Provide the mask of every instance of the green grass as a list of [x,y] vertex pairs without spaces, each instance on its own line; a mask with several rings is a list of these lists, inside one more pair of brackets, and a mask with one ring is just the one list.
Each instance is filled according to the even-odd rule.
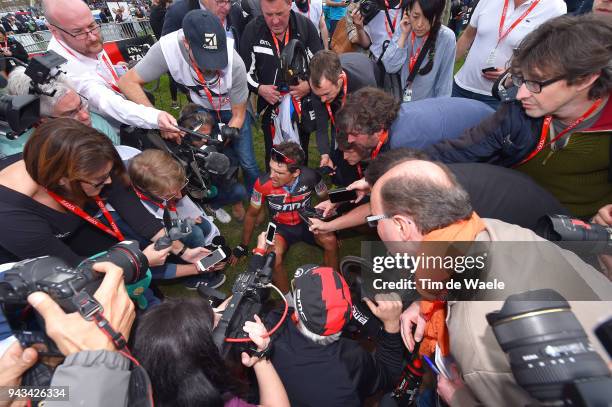
[[[292,246],[285,259],[285,268],[290,278],[295,270],[301,265],[311,263],[318,264],[322,263],[322,250],[305,244],[301,243]],[[163,76],[160,80],[159,85],[154,91],[156,98],[156,107],[178,116],[180,110],[172,109],[167,76]],[[242,236],[242,225],[234,220],[228,224],[215,223],[232,248],[239,244]],[[260,170],[265,170],[264,159],[264,146],[263,135],[258,122],[253,128],[254,149]],[[186,290],[179,281],[163,282],[160,287],[166,296],[175,296],[196,295],[193,291]],[[340,252],[340,257],[347,255],[358,255],[360,251],[360,243],[363,238],[359,236],[341,241]],[[241,263],[225,270],[228,280],[219,290],[229,293],[233,282],[237,274],[245,270],[247,263],[244,259]],[[309,163],[311,167],[316,168],[320,160],[320,156],[316,148],[316,143],[312,134],[309,151]],[[256,235],[263,231],[268,221],[256,228],[250,245],[253,247],[256,241]],[[188,102],[184,95],[179,94],[179,103],[183,106]],[[231,207],[224,208],[231,214]],[[152,89],[151,83],[147,88]]]

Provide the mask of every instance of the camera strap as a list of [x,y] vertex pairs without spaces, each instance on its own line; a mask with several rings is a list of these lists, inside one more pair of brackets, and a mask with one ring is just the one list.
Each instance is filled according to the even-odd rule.
[[[370,158],[372,160],[376,158],[380,151],[382,147],[386,142],[388,139],[388,130],[383,130],[379,138],[379,140],[376,147],[375,148],[372,152]],[[363,170],[360,161],[357,165],[357,169],[359,177],[362,178],[363,176]]]
[[389,12],[390,7],[389,2],[388,0],[385,0],[385,12],[386,18],[385,23],[385,27],[387,31],[390,40],[392,38],[395,31],[398,15],[400,15],[402,11],[398,11],[395,16],[392,22]]
[[[413,55],[414,43],[416,39],[416,35],[413,31],[411,34],[411,42],[409,59],[408,70],[409,74],[407,78],[406,83],[404,87],[404,95],[406,95],[409,89],[411,89],[414,79],[416,76],[422,63],[433,44],[433,39],[427,34],[426,38],[423,44],[417,50],[415,55]],[[411,95],[411,90],[409,92]]]
[[126,240],[125,239],[119,228],[106,208],[104,203],[99,196],[95,196],[94,199],[99,208],[110,225],[110,228],[97,219],[91,216],[78,206],[68,201],[48,189],[45,191],[57,202],[72,213],[76,215],[120,241]]

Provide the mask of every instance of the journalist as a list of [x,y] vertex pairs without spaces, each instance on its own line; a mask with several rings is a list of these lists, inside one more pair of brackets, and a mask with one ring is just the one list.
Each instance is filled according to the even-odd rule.
[[[319,167],[328,166],[334,170],[337,159],[337,153],[335,143],[335,116],[344,105],[349,94],[353,93],[362,88],[368,86],[376,87],[377,67],[371,60],[361,53],[347,53],[339,55],[332,51],[318,51],[309,63],[309,70],[310,74],[309,81],[313,96],[313,103],[317,122],[316,135],[317,147],[321,156]],[[331,143],[328,133],[331,121]]]
[[103,40],[100,26],[94,19],[90,9],[81,0],[45,0],[43,4],[48,27],[53,36],[48,46],[48,50],[52,50],[69,61],[61,67],[70,76],[76,87],[76,91],[87,99],[94,111],[106,118],[117,129],[121,123],[144,129],[160,129],[165,137],[180,140],[180,134],[175,127],[176,121],[172,115],[149,106],[140,105],[127,100],[122,94],[118,86],[119,75],[103,48]]
[[612,50],[609,46],[612,41],[612,27],[607,20],[593,14],[578,17],[564,16],[544,23],[522,41],[511,61],[511,70],[514,83],[518,88],[517,101],[503,103],[495,114],[453,140],[443,140],[425,150],[433,158],[447,163],[458,162],[485,162],[515,168],[528,175],[557,198],[575,216],[586,218],[594,215],[599,208],[612,201],[612,184],[610,180],[610,135],[612,131],[612,104],[609,99],[612,88]]
[[[573,301],[572,307],[579,320],[589,332],[598,318],[609,314],[612,285],[603,275],[582,261],[573,253],[545,241],[526,229],[493,219],[482,219],[473,210],[467,193],[443,164],[414,160],[393,167],[377,180],[372,188],[371,201],[372,215],[368,217],[369,224],[376,227],[378,234],[392,254],[406,252],[410,249],[392,242],[533,242],[532,250],[539,252],[523,252],[521,257],[513,256],[511,262],[497,251],[487,258],[489,279],[494,276],[523,291],[544,288],[554,289],[567,298],[602,299],[607,301]],[[424,299],[411,304],[402,317],[402,335],[409,350],[414,350],[415,340],[421,340],[419,353],[431,356],[437,346],[443,356],[452,355],[457,362],[459,369],[474,396],[452,402],[451,405],[525,405],[535,402],[514,381],[509,364],[491,331],[485,316],[488,312],[502,308],[502,301],[476,301],[490,299],[488,292],[476,291],[472,297],[475,301],[452,301],[441,303]],[[418,291],[428,299],[435,293],[425,287]],[[545,250],[554,264],[546,263],[540,250]],[[441,281],[452,276],[454,270],[450,269],[441,277]],[[416,323],[416,334],[411,333]]]
[[[109,139],[97,131],[73,119],[53,119],[40,125],[26,144],[23,153],[4,158],[0,162],[0,213],[3,220],[4,232],[0,238],[0,263],[8,262],[47,255],[57,256],[72,266],[78,265],[84,258],[105,250],[117,242],[124,240],[124,236],[111,217],[105,206],[108,202],[137,233],[153,242],[165,234],[160,222],[145,209],[125,178],[125,169],[119,156]],[[170,251],[193,264],[208,252],[205,248],[189,249],[177,241],[169,249],[156,251],[151,243],[144,251],[151,265],[163,264]]]
[[[103,133],[116,145],[120,144],[119,135],[106,120],[97,114],[90,111],[88,100],[77,93],[66,75],[62,74],[49,83],[39,86],[45,94],[39,95],[40,103],[40,123],[53,118],[72,118]],[[29,95],[32,83],[31,78],[25,74],[25,68],[18,67],[10,73],[6,90],[8,95],[17,96]],[[16,140],[9,140],[5,137],[0,139],[0,156],[6,156],[22,152],[25,144],[34,132],[34,127],[21,134]]]
[[[291,10],[291,0],[261,0],[262,15],[255,17],[246,27],[241,42],[240,53],[247,69],[247,77],[249,90],[253,93],[258,95],[257,112],[261,117],[261,123],[265,145],[265,159],[266,167],[269,171],[270,152],[273,145],[274,130],[274,121],[273,116],[279,115],[279,107],[284,98],[289,98],[294,105],[310,94],[310,87],[307,80],[299,79],[297,85],[289,86],[288,90],[278,88],[284,76],[280,62],[281,53],[290,40],[296,39],[300,41],[305,49],[308,61],[318,51],[322,49],[321,42],[314,25],[305,17]],[[299,141],[304,151],[308,151],[309,140],[310,134],[300,129],[299,134]]]
[[454,33],[447,27],[442,25],[441,19],[445,4],[445,0],[408,0],[406,11],[397,29],[382,58],[383,63],[387,72],[400,74],[401,98],[402,102],[416,101],[421,99],[451,95],[456,41]]
[[248,96],[247,77],[244,64],[238,53],[234,49],[234,40],[226,37],[226,33],[216,16],[205,10],[192,10],[183,18],[183,29],[164,36],[150,49],[142,60],[119,80],[119,87],[128,99],[140,104],[151,105],[143,90],[144,84],[160,78],[164,73],[169,73],[177,83],[188,88],[191,100],[213,116],[223,135],[231,137],[230,143],[225,150],[238,162],[244,171],[247,190],[250,191],[259,173],[253,148],[250,117],[247,111]]

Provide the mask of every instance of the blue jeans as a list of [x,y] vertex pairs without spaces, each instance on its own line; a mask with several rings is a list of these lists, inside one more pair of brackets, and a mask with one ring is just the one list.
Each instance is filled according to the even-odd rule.
[[247,192],[245,186],[239,183],[234,183],[229,186],[218,186],[218,195],[211,199],[206,201],[213,209],[217,209],[222,207],[228,205],[243,201],[248,197]]
[[495,110],[497,110],[501,102],[501,101],[492,96],[484,95],[480,94],[464,89],[459,86],[453,81],[452,97],[458,97],[472,99],[481,101],[489,106]]
[[[238,139],[233,141],[229,146],[225,147],[223,151],[230,159],[233,165],[238,165],[242,168],[246,188],[249,195],[251,194],[254,184],[260,173],[256,160],[253,145],[253,137],[251,129],[252,115],[248,110],[245,115],[244,123],[240,131],[240,135]],[[221,121],[226,124],[231,120],[232,114],[230,110],[220,110]],[[213,118],[218,119],[216,111],[208,109],[202,109],[210,114]]]

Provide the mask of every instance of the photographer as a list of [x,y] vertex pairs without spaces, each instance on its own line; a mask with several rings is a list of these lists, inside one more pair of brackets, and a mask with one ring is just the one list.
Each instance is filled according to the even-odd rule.
[[[370,225],[377,228],[378,233],[391,253],[403,254],[411,249],[391,242],[421,242],[420,250],[428,251],[427,242],[448,242],[444,246],[440,243],[435,247],[444,249],[454,242],[532,242],[529,249],[513,256],[510,262],[499,249],[488,254],[487,279],[498,278],[514,290],[519,291],[547,288],[554,289],[567,298],[580,298],[593,301],[571,303],[574,311],[587,330],[591,329],[598,317],[609,314],[612,285],[607,279],[572,253],[542,239],[529,230],[493,219],[482,219],[472,209],[468,195],[444,165],[425,161],[413,160],[393,167],[377,180],[372,189],[371,202],[372,215],[367,218]],[[442,302],[442,308],[427,300],[415,301],[402,315],[402,335],[409,350],[414,350],[415,340],[422,338],[419,353],[431,356],[437,345],[444,357],[452,353],[468,386],[483,405],[526,405],[534,402],[515,382],[510,371],[510,366],[490,330],[484,314],[501,307],[501,302],[485,301],[492,298],[490,290],[473,291],[471,298],[478,301],[456,301]],[[423,297],[431,300],[438,293],[429,289],[416,288]],[[438,276],[440,282],[457,274],[451,267]],[[425,269],[417,269],[416,278],[424,277]],[[416,323],[416,333],[411,333]]]
[[454,60],[456,42],[454,34],[450,29],[442,25],[441,19],[445,4],[445,0],[408,0],[405,13],[382,59],[386,71],[390,73],[400,72],[402,96],[402,101],[407,102],[436,97],[451,95]]
[[[51,386],[68,386],[70,400],[65,402],[46,402],[55,406],[85,405],[94,407],[99,406],[119,406],[127,404],[130,381],[130,361],[123,352],[118,352],[112,340],[103,329],[99,327],[95,321],[87,321],[77,312],[66,314],[54,300],[43,292],[36,292],[29,295],[28,302],[44,319],[46,332],[66,358],[56,369],[51,380]],[[93,266],[96,271],[106,273],[102,283],[94,295],[95,299],[102,305],[104,318],[108,321],[111,328],[128,340],[135,317],[134,305],[128,296],[124,282],[122,269],[111,263],[99,263]]]
[[[3,219],[4,232],[0,238],[0,263],[47,255],[57,256],[74,267],[86,257],[104,251],[118,241],[124,240],[123,235],[104,206],[108,201],[131,228],[140,235],[153,242],[166,233],[159,222],[142,206],[135,193],[125,181],[125,169],[119,156],[109,139],[95,130],[73,119],[54,119],[40,125],[26,144],[23,155],[16,155],[0,160],[0,213]],[[163,264],[170,251],[181,256],[185,261],[193,263],[209,252],[204,248],[188,249],[176,241],[170,249],[157,251],[150,244],[144,251],[151,265]],[[101,209],[102,214],[95,218]]]
[[[258,95],[257,112],[261,117],[261,123],[265,145],[265,159],[266,167],[269,171],[270,153],[273,143],[274,116],[278,115],[280,105],[284,97],[290,97],[294,106],[310,94],[310,87],[307,80],[298,78],[297,84],[280,83],[285,76],[286,67],[281,66],[281,53],[290,40],[299,40],[305,49],[307,61],[316,53],[323,48],[315,26],[305,17],[291,10],[292,0],[261,0],[262,15],[258,16],[247,25],[241,42],[240,53],[247,69],[247,75],[249,90]],[[299,139],[303,150],[307,154],[310,134],[300,129]],[[279,85],[288,86],[288,89],[282,89]]]
[[[212,177],[213,189],[216,189],[216,196],[206,197],[203,200],[205,203],[204,209],[222,223],[230,223],[233,216],[239,223],[244,220],[245,212],[243,201],[249,196],[244,185],[238,182],[227,182],[224,180],[215,181],[215,177]],[[179,125],[207,136],[214,136],[217,126],[211,114],[205,111],[201,111],[197,105],[193,104],[188,104],[181,110],[181,114],[178,120]],[[228,156],[232,164],[238,161],[234,154],[235,149],[223,149],[224,154]],[[191,137],[191,142],[194,147],[201,148],[206,144],[206,140],[197,140]],[[223,207],[232,204],[232,217]]]
[[134,103],[124,98],[118,86],[119,75],[103,48],[103,41],[100,24],[96,23],[90,10],[82,0],[44,0],[45,15],[49,29],[53,36],[48,46],[48,50],[52,50],[69,61],[61,68],[68,74],[75,85],[78,93],[87,98],[93,109],[117,128],[121,123],[144,129],[160,129],[166,138],[180,140],[180,134],[175,127],[177,121],[169,113]]
[[[150,374],[155,406],[223,406],[232,407],[253,406],[239,399],[241,392],[240,383],[231,373],[214,342],[212,333],[218,316],[206,300],[198,298],[187,299],[183,298],[167,301],[148,312],[141,317],[134,333],[134,354]],[[244,366],[253,368],[259,388],[259,405],[266,407],[285,407],[290,405],[284,387],[273,365],[268,359],[241,352],[241,361]],[[269,348],[271,340],[266,334],[266,328],[256,314],[255,321],[246,321],[243,329],[255,344],[259,353],[264,352]],[[264,252],[266,246],[264,232],[258,236],[258,248]],[[259,253],[254,257],[262,257]]]
[[369,50],[371,58],[379,65],[381,77],[377,81],[385,90],[393,94],[397,99],[401,99],[401,91],[398,75],[390,75],[386,73],[382,60],[387,48],[392,41],[395,32],[400,29],[399,24],[403,14],[402,0],[366,0],[358,2],[359,7],[354,10],[351,16],[354,25],[356,29],[356,36],[351,38],[351,42]]
[[[105,119],[89,110],[88,100],[78,94],[74,89],[73,85],[66,75],[62,74],[51,82],[47,84],[39,85],[40,90],[46,93],[39,95],[40,103],[40,123],[53,118],[72,118],[103,133],[116,145],[120,144],[119,135]],[[16,67],[9,76],[7,87],[7,94],[14,96],[23,96],[31,94],[32,79],[25,74],[25,67]],[[0,156],[7,156],[21,152],[25,144],[34,132],[34,127],[22,133],[16,140],[9,140],[5,137],[0,138]]]
[[[403,348],[399,332],[399,319],[403,304],[395,294],[379,295],[374,300],[364,299],[372,313],[381,320],[383,328],[375,339],[377,349],[372,353],[367,351],[356,341],[341,337],[341,332],[351,317],[352,302],[347,284],[342,276],[331,268],[312,265],[305,265],[296,270],[293,285],[295,300],[292,318],[286,318],[275,337],[274,350],[271,360],[285,386],[292,406],[362,406],[366,398],[382,390],[389,390],[397,381],[401,372]],[[269,326],[277,323],[281,317],[279,311],[268,315],[266,321]]]
[[515,168],[533,178],[536,182],[554,195],[574,216],[585,218],[593,216],[599,208],[612,201],[612,183],[610,179],[610,136],[612,129],[612,104],[609,99],[612,89],[612,70],[610,63],[612,52],[608,44],[612,43],[612,27],[606,19],[593,15],[579,17],[563,16],[544,23],[522,41],[511,62],[512,79],[518,88],[517,100],[502,104],[495,114],[475,127],[468,129],[457,139],[441,141],[425,150],[433,158],[447,163],[458,162],[483,162]]
[[183,29],[166,35],[148,51],[146,55],[138,64],[119,80],[119,87],[129,100],[145,105],[151,105],[142,88],[148,82],[159,79],[164,73],[169,73],[177,83],[188,87],[191,100],[207,112],[213,115],[222,134],[230,140],[227,149],[237,157],[245,175],[247,190],[251,190],[259,171],[255,158],[251,129],[250,116],[247,112],[248,92],[246,71],[243,61],[234,49],[234,40],[226,37],[226,33],[217,17],[208,10],[192,10],[183,19]]
[[324,251],[324,261],[327,266],[337,268],[338,264],[338,245],[334,233],[323,233],[315,236],[308,230],[308,226],[303,222],[299,214],[299,210],[310,208],[312,199],[315,194],[320,198],[327,198],[327,188],[320,175],[311,169],[303,166],[304,154],[297,143],[285,142],[271,149],[270,173],[258,178],[253,191],[249,208],[246,213],[241,243],[234,251],[234,261],[248,253],[248,246],[251,240],[257,217],[264,208],[264,203],[268,208],[271,222],[277,225],[274,249],[276,256],[272,278],[274,283],[286,297],[291,298],[288,279],[283,264],[283,260],[291,245],[298,242],[304,242],[310,245],[322,247]]

